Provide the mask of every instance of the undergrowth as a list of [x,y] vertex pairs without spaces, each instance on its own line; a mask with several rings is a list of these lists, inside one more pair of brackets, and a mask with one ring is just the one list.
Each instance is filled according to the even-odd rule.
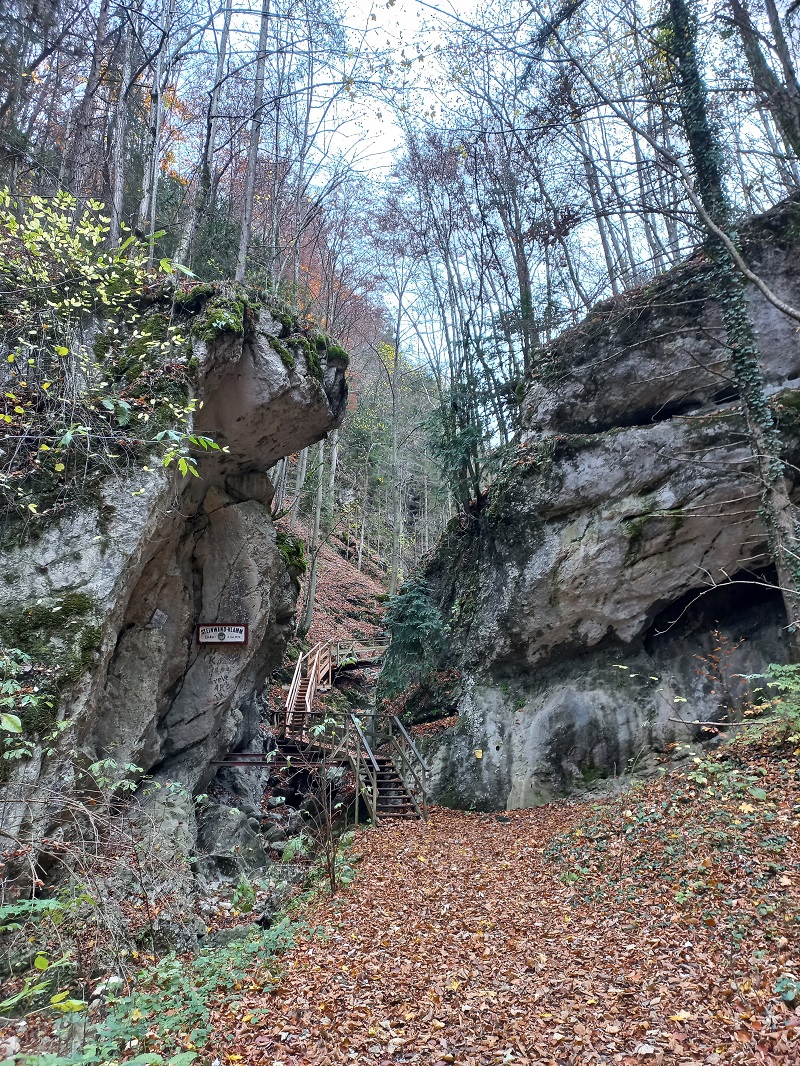
[[145,1064],[168,1062],[172,1066],[189,1066],[205,1048],[211,1035],[212,1010],[234,1005],[242,990],[269,990],[279,982],[278,957],[292,945],[294,933],[287,918],[273,928],[256,932],[223,946],[203,948],[193,957],[168,955],[139,970],[131,981],[131,990],[125,991],[125,984],[113,975],[98,983],[95,996],[105,1016],[100,1022],[86,1022],[83,1032],[83,1045],[79,1051],[63,1054],[24,1054],[15,1060],[22,1066],[85,1066],[118,1061],[124,1050],[126,1063]]

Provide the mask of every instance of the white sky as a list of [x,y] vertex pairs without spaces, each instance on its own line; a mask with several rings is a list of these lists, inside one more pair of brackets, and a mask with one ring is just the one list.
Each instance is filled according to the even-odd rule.
[[[436,74],[436,59],[430,54],[439,36],[434,28],[438,18],[430,3],[421,3],[417,0],[349,0],[347,11],[347,24],[355,29],[369,25],[368,43],[378,50],[390,50],[398,61],[404,53],[407,58],[416,57],[418,44],[426,58],[422,63],[415,61],[413,70],[408,76],[418,89],[424,89],[425,82]],[[403,135],[392,106],[404,102],[396,98],[384,105],[377,101],[359,101],[356,106],[357,117],[354,121],[354,130],[368,138],[368,144],[358,153],[363,159],[359,168],[380,177],[390,171],[396,154],[403,142]],[[441,7],[466,15],[476,7],[476,0],[442,0]],[[436,106],[435,94],[428,92],[425,106]],[[417,106],[420,96],[416,94]]]

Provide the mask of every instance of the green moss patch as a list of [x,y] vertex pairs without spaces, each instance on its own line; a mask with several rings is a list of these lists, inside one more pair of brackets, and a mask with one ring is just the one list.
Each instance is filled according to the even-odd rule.
[[276,544],[288,568],[298,576],[304,574],[308,568],[308,561],[304,543],[300,537],[279,530],[276,535]]
[[177,310],[185,313],[196,314],[200,311],[208,300],[212,298],[216,291],[214,284],[204,283],[195,286],[187,292],[177,292],[173,299],[173,305]]
[[94,602],[87,594],[74,592],[42,604],[30,605],[0,617],[0,642],[4,647],[20,649],[32,659],[31,669],[41,700],[36,710],[23,709],[21,716],[25,732],[39,734],[48,730],[56,722],[61,693],[64,687],[77,681],[91,669],[95,652],[100,645],[102,635]]
[[193,328],[193,335],[209,343],[224,335],[245,336],[245,319],[248,303],[245,293],[239,293],[230,296],[217,295],[207,303],[202,316]]
[[349,354],[339,345],[333,344],[328,346],[327,351],[327,357],[328,363],[335,362],[341,365],[345,368],[349,365]]
[[270,346],[279,356],[284,366],[289,370],[293,370],[296,365],[295,358],[289,350],[280,340],[273,336],[269,336],[268,341]]

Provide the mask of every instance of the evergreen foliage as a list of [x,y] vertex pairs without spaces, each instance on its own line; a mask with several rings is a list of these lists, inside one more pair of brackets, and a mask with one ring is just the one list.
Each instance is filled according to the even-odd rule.
[[392,642],[386,657],[381,680],[387,694],[393,695],[416,682],[433,669],[446,646],[449,630],[439,610],[432,601],[430,585],[423,579],[415,578],[404,584],[388,605],[385,623],[392,637]]

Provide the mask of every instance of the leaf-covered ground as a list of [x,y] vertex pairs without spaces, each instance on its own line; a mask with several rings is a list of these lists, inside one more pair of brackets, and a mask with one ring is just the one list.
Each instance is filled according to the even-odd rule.
[[590,804],[563,803],[505,814],[464,813],[435,808],[427,825],[407,821],[360,831],[354,848],[361,853],[358,879],[346,893],[317,904],[310,917],[312,928],[286,956],[279,983],[256,973],[240,1004],[217,1012],[215,1046],[222,1061],[290,1066],[330,1063],[576,1064],[601,1062],[707,1064],[800,1063],[800,862],[795,757],[750,749],[684,768],[616,798]]
[[[371,558],[364,552],[362,571],[356,567],[357,547],[350,544],[350,559],[344,557],[348,547],[338,539],[333,538],[321,546],[314,616],[307,638],[310,644],[328,640],[341,641],[356,639],[370,641],[384,639],[382,621],[386,588]],[[295,529],[307,546],[311,540],[310,530],[301,521]],[[278,524],[285,532],[289,531],[288,520],[284,519]],[[308,578],[308,574],[303,580],[303,598]]]

